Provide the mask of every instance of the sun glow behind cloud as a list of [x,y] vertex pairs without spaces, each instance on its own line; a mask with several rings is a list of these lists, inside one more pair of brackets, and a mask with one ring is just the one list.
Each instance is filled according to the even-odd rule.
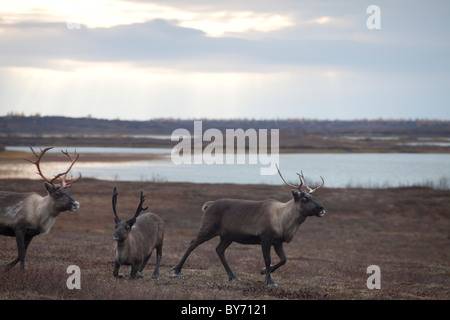
[[77,23],[88,28],[110,28],[116,26],[137,23],[159,19],[170,21],[179,26],[201,30],[209,36],[220,36],[230,33],[234,34],[249,31],[257,31],[266,32],[292,26],[293,24],[289,17],[283,14],[233,10],[225,11],[221,10],[212,12],[199,11],[193,11],[156,4],[141,2],[135,2],[115,0],[82,0],[74,1],[46,0],[37,2],[32,0],[17,1],[13,0],[5,0],[0,3],[0,9],[3,23],[16,23],[32,21],[37,22],[48,22]]
[[[123,109],[127,110],[125,119],[146,119],[154,117],[164,117],[168,113],[175,114],[179,117],[209,117],[218,116],[231,119],[240,107],[239,100],[246,97],[249,88],[245,89],[245,84],[252,83],[255,91],[259,86],[269,82],[272,74],[218,72],[214,73],[190,72],[161,68],[142,68],[138,70],[125,63],[80,63],[73,60],[71,72],[56,70],[33,68],[5,68],[6,75],[11,80],[5,89],[16,97],[14,101],[1,101],[1,105],[19,105],[28,106],[39,105],[39,113],[48,114],[66,114],[76,117],[91,116],[109,119],[113,113],[119,117],[124,114]],[[27,82],[26,89],[16,84]],[[25,112],[18,107],[15,112]],[[187,110],[186,105],[193,106]]]
[[[169,114],[177,118],[233,118],[245,109],[249,110],[253,118],[275,118],[285,109],[290,108],[311,95],[320,95],[322,91],[333,92],[346,90],[344,85],[336,79],[350,79],[355,76],[340,70],[323,70],[319,72],[313,68],[304,68],[297,70],[267,73],[247,72],[203,72],[183,71],[166,68],[134,68],[127,63],[82,63],[75,61],[62,61],[61,63],[73,65],[70,71],[31,68],[6,68],[6,75],[11,80],[5,89],[15,97],[14,101],[0,100],[0,105],[40,106],[37,112],[42,114],[65,115],[76,117],[91,116],[101,118],[115,118],[139,120],[154,118],[165,117]],[[296,113],[291,116],[312,116],[315,110],[304,105],[296,108]],[[19,107],[16,112],[28,113]],[[331,100],[324,96],[324,100],[331,104]],[[26,88],[18,84],[27,82]],[[294,99],[291,92],[296,92]]]
[[288,17],[277,14],[265,14],[248,11],[239,11],[235,12],[221,11],[206,15],[201,14],[197,15],[190,19],[185,19],[178,24],[183,27],[187,27],[202,30],[210,36],[220,36],[229,33],[239,33],[249,31],[258,31],[267,32],[280,29],[287,27],[294,25],[293,24]]

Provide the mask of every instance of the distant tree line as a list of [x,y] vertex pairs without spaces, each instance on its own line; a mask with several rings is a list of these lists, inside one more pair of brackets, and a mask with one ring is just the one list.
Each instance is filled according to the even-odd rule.
[[[260,129],[278,129],[282,132],[293,134],[342,135],[350,134],[369,135],[433,135],[450,136],[450,121],[418,119],[414,120],[385,120],[381,119],[371,120],[366,119],[358,120],[326,120],[292,119],[259,120],[251,119],[220,120],[208,119],[195,119],[203,121],[203,130],[210,128],[215,128],[220,130],[241,128],[245,130],[249,128]],[[57,134],[161,134],[165,135],[170,134],[177,128],[185,128],[193,131],[193,120],[171,119],[155,119],[144,121],[115,120],[95,119],[90,117],[82,118],[75,118],[52,116],[26,116],[14,114],[9,114],[0,118],[0,134],[11,134],[26,133],[39,135],[48,133]]]

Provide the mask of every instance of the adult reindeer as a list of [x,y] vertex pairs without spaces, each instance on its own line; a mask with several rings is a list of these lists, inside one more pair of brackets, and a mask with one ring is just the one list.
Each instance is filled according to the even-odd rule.
[[[25,265],[25,257],[26,251],[33,237],[39,234],[49,232],[54,223],[57,216],[64,211],[75,211],[81,206],[78,202],[74,200],[67,190],[73,183],[81,178],[81,176],[76,179],[67,180],[67,174],[78,159],[79,155],[75,152],[74,157],[67,152],[61,151],[71,162],[69,168],[65,171],[56,175],[51,179],[46,177],[42,172],[40,166],[40,162],[45,153],[54,147],[48,147],[42,150],[37,154],[30,145],[30,148],[36,159],[34,160],[25,159],[37,166],[37,172],[45,181],[44,185],[48,193],[45,197],[43,197],[34,192],[24,193],[19,193],[0,191],[0,235],[15,237],[18,251],[18,257],[6,266],[11,267],[19,262],[23,269]],[[60,180],[60,184],[55,183]]]
[[[325,213],[325,209],[311,195],[325,184],[323,178],[320,186],[313,188],[309,187],[303,174],[298,174],[300,181],[298,186],[287,183],[277,167],[279,175],[286,184],[296,190],[292,190],[293,199],[285,203],[274,200],[255,201],[235,199],[222,199],[206,202],[203,206],[203,215],[200,229],[195,239],[191,241],[190,245],[178,265],[173,268],[174,276],[180,277],[182,266],[192,251],[202,243],[216,236],[220,236],[220,242],[216,249],[218,255],[228,275],[228,280],[238,279],[229,266],[225,257],[225,251],[232,242],[237,242],[243,244],[261,244],[265,267],[261,272],[266,275],[265,280],[266,285],[273,287],[277,286],[270,277],[272,273],[287,261],[283,248],[283,242],[290,242],[300,225],[309,216],[315,216],[322,217]],[[272,266],[270,252],[272,245],[280,259],[278,263]],[[306,188],[301,189],[304,183]]]

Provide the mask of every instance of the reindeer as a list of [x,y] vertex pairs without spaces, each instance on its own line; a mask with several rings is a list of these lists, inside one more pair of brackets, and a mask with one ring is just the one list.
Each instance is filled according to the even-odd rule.
[[140,213],[148,209],[141,206],[145,200],[142,190],[140,196],[140,201],[135,214],[131,219],[124,221],[119,218],[117,214],[116,208],[118,192],[115,187],[112,199],[112,204],[116,225],[113,237],[116,242],[115,255],[115,267],[113,273],[114,277],[122,278],[124,274],[119,274],[119,269],[121,265],[131,265],[130,279],[134,279],[143,277],[142,272],[150,257],[155,247],[157,252],[156,266],[152,276],[153,279],[157,279],[159,275],[159,266],[162,255],[162,251],[164,232],[164,222],[160,217],[153,213],[149,212],[139,216]]
[[[68,211],[75,212],[80,206],[79,202],[75,201],[67,190],[75,182],[81,178],[81,175],[76,179],[67,180],[67,174],[80,156],[76,152],[73,157],[66,151],[61,151],[71,162],[69,168],[65,171],[56,175],[51,179],[46,177],[42,172],[40,166],[40,162],[45,153],[54,147],[47,147],[38,154],[29,146],[36,159],[33,161],[28,159],[24,159],[36,165],[38,171],[37,174],[45,180],[44,186],[48,193],[44,198],[35,192],[23,193],[0,191],[0,235],[15,237],[19,256],[5,267],[12,267],[20,261],[21,268],[25,268],[25,259],[26,251],[33,237],[42,233],[44,234],[49,232],[57,217],[61,212]],[[61,184],[55,184],[56,180],[61,180]]]
[[[313,198],[312,194],[324,185],[324,181],[322,177],[322,184],[314,188],[309,187],[303,174],[298,174],[301,183],[297,186],[286,182],[277,166],[278,172],[284,183],[293,188],[292,193],[293,199],[285,203],[274,200],[257,201],[234,199],[222,199],[206,202],[202,208],[203,214],[200,229],[196,237],[191,242],[180,262],[173,269],[173,275],[181,278],[181,270],[184,263],[192,251],[198,246],[216,236],[220,236],[220,242],[216,249],[218,255],[227,273],[229,280],[239,280],[228,265],[225,255],[225,251],[232,242],[237,242],[243,244],[261,244],[265,266],[260,272],[265,275],[265,284],[271,287],[278,287],[270,277],[273,272],[286,263],[286,258],[283,248],[283,242],[289,243],[300,225],[309,216],[315,216],[322,217],[325,213],[325,209]],[[277,264],[271,265],[270,253],[272,245],[280,260]],[[301,189],[304,182],[306,189]]]

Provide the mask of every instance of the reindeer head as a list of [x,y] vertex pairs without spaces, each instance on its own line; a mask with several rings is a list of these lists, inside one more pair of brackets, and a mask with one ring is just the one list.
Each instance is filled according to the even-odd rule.
[[[321,176],[322,182],[320,186],[314,188],[310,188],[307,183],[301,170],[301,174],[297,173],[300,180],[300,185],[296,186],[287,182],[283,177],[278,167],[276,166],[279,174],[285,184],[295,189],[291,191],[295,202],[298,206],[300,210],[308,216],[315,216],[322,217],[326,212],[324,207],[318,203],[315,199],[311,194],[316,191],[324,185],[324,181]],[[306,189],[301,189],[304,183]]]
[[131,229],[140,213],[148,209],[148,207],[144,208],[143,209],[142,205],[145,200],[142,190],[140,196],[140,202],[137,208],[135,215],[129,220],[123,221],[119,218],[117,214],[116,207],[118,193],[116,187],[114,190],[112,200],[112,204],[114,215],[114,219],[116,224],[115,227],[115,231],[113,235],[114,240],[118,241],[122,241],[126,240],[131,230]]
[[[68,172],[69,172],[74,164],[78,159],[80,155],[75,152],[74,156],[71,156],[66,150],[65,152],[61,150],[62,153],[72,161],[68,169],[64,172],[58,174],[53,177],[53,179],[50,179],[44,176],[41,170],[40,165],[40,161],[43,155],[49,150],[54,147],[48,147],[43,150],[42,149],[38,155],[31,146],[29,146],[36,159],[35,161],[24,159],[36,165],[38,172],[37,172],[45,181],[44,185],[49,195],[53,199],[54,205],[54,209],[60,212],[69,210],[70,211],[76,211],[80,206],[79,202],[75,201],[67,190],[72,184],[80,179],[81,175],[76,179],[66,180]],[[54,182],[58,180],[62,180],[60,184]]]

